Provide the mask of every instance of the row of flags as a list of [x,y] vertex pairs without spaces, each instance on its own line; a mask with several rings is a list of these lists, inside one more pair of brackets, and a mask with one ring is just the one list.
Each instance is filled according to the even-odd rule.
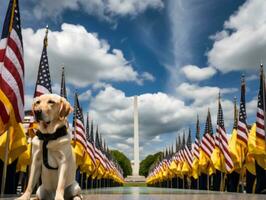
[[[18,166],[17,170],[25,170],[25,159],[19,159],[24,155],[30,160],[30,151],[25,132],[33,132],[32,137],[34,134],[34,125],[33,118],[26,123],[27,131],[23,129],[24,109],[24,86],[25,82],[24,77],[23,46],[23,42],[22,38],[19,8],[19,0],[10,0],[7,11],[0,43],[0,131],[0,158],[8,165],[18,158]],[[93,135],[93,125],[91,125],[91,129],[89,134],[89,119],[87,119],[87,128],[85,126],[82,108],[79,102],[77,93],[75,93],[75,100],[73,120],[73,148],[77,158],[77,164],[81,172],[85,172],[88,176],[92,176],[97,179],[103,177],[111,179],[119,183],[123,183],[123,173],[121,168],[117,162],[113,159],[107,147],[102,145],[97,128],[95,141]],[[40,60],[36,84],[33,98],[45,94],[52,93],[52,88],[47,51],[48,45],[48,27],[47,25],[43,43],[43,48]],[[61,90],[60,95],[67,99],[67,94],[65,82],[65,72],[63,67],[62,69]],[[5,146],[8,145],[8,156],[6,161],[5,154]]]
[[86,126],[85,126],[83,114],[81,106],[80,106],[77,93],[75,95],[75,100],[73,120],[73,142],[74,150],[76,154],[77,165],[79,166],[81,172],[86,174],[89,178],[90,175],[93,179],[112,179],[119,183],[123,183],[124,181],[122,168],[119,165],[112,157],[110,152],[105,142],[103,142],[102,138],[99,133],[98,126],[97,127],[95,137],[94,136],[94,126],[92,121],[90,126],[89,119],[89,115],[87,114]]
[[188,138],[187,140],[184,133],[182,145],[179,134],[179,141],[176,145],[176,151],[167,151],[162,159],[157,162],[151,169],[146,182],[151,185],[157,184],[166,180],[170,180],[174,177],[190,177],[194,180],[198,179],[203,175],[211,176],[220,173],[230,178],[230,174],[237,173],[241,180],[239,182],[244,182],[243,177],[247,177],[248,173],[256,177],[257,183],[256,188],[261,188],[255,191],[259,193],[262,189],[266,189],[265,181],[259,181],[266,178],[266,154],[265,121],[265,103],[266,99],[265,92],[265,82],[263,68],[263,64],[260,67],[260,83],[258,95],[257,110],[257,115],[256,122],[251,126],[248,125],[246,120],[247,118],[245,97],[246,93],[246,83],[243,75],[241,79],[241,93],[239,109],[239,114],[236,105],[236,98],[234,101],[234,117],[233,130],[230,138],[226,133],[220,94],[218,100],[218,110],[216,128],[216,132],[213,131],[210,110],[208,110],[206,120],[204,134],[200,140],[200,131],[199,118],[197,115],[196,131],[194,143],[191,146],[191,133],[189,129]]

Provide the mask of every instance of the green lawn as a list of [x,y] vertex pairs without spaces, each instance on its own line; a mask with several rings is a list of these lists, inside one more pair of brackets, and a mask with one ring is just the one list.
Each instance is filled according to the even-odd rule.
[[146,187],[146,183],[144,182],[139,182],[133,183],[135,182],[129,182],[131,183],[126,182],[124,185],[124,187]]

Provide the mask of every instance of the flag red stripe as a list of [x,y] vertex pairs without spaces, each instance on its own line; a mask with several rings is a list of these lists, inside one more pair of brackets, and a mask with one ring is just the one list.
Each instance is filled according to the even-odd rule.
[[259,134],[261,133],[256,132],[256,136],[260,139],[264,139],[263,140],[265,139],[265,135]]
[[264,121],[264,115],[263,115],[258,112],[257,113],[257,117],[263,119]]
[[[259,128],[263,130],[264,130],[264,124],[258,123],[257,121],[256,125],[258,129]],[[263,120],[264,120],[264,119],[263,118]]]
[[243,138],[241,135],[237,135],[237,139],[241,140],[243,143],[247,144],[247,139]]
[[3,123],[6,124],[7,124],[9,120],[9,116],[3,103],[1,102],[3,101],[0,101],[0,105],[1,117]]
[[4,62],[3,61],[5,54],[5,49],[0,49],[0,62]]
[[95,161],[93,153],[91,152],[86,142],[86,140],[84,140],[83,134],[77,131],[76,134],[80,136],[81,138],[80,140],[78,137],[76,138],[79,143],[81,143],[84,148],[89,155],[90,153],[90,156],[92,159],[95,165]]
[[[24,95],[23,80],[20,79],[24,77],[20,77],[20,75],[17,70],[13,63],[12,62],[8,57],[5,57],[4,63],[4,67],[11,73],[15,80],[18,86],[21,99],[22,99],[23,105],[24,103]],[[8,93],[8,91],[4,91],[4,93]]]
[[8,42],[8,46],[12,49],[16,56],[20,64],[21,68],[23,72],[24,75],[24,64],[22,56],[18,47],[14,40],[11,38],[9,38]]
[[211,144],[207,143],[209,141],[206,141],[206,137],[204,137],[202,141],[202,145],[203,143],[202,148],[207,148],[211,153],[213,150],[210,145]]

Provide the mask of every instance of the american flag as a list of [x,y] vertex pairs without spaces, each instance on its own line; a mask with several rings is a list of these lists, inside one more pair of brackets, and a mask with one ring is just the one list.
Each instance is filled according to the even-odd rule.
[[227,171],[227,172],[231,172],[233,169],[233,163],[229,150],[228,142],[226,133],[225,129],[224,124],[223,112],[220,100],[220,96],[219,94],[218,112],[217,123],[217,127],[216,129],[217,133],[217,137],[219,144],[219,148],[221,151],[224,157],[225,161],[225,167]]
[[176,148],[175,152],[178,152],[179,148],[179,145],[177,137],[176,140]]
[[[10,103],[12,107],[8,108],[2,99],[0,99],[0,116],[3,124],[8,124],[11,110],[13,110],[17,123],[22,122],[24,117],[24,72],[23,49],[23,44],[21,30],[20,13],[19,8],[19,4],[18,0],[10,0],[4,23],[2,34],[0,42],[0,66],[1,70],[0,75],[0,89],[4,95]],[[0,127],[1,131],[3,129]]]
[[49,69],[48,58],[47,54],[48,38],[48,25],[46,28],[46,32],[43,43],[43,48],[39,66],[38,74],[36,83],[34,97],[37,97],[42,95],[43,94],[47,94],[52,93],[51,81]]
[[62,67],[62,72],[61,81],[60,96],[65,97],[63,98],[67,99],[67,95],[65,82],[65,78],[64,67]]
[[199,161],[199,157],[200,153],[199,151],[200,145],[200,127],[199,120],[199,116],[197,115],[196,131],[196,135],[194,144],[193,153],[196,159],[197,158]]
[[186,160],[192,170],[193,158],[193,156],[191,152],[191,131],[189,128],[189,133],[187,141],[187,144],[185,146],[184,152]]
[[85,129],[84,124],[84,119],[82,109],[80,106],[77,93],[75,93],[75,103],[74,107],[73,124],[75,137],[76,141],[80,143],[83,147],[85,151],[89,154],[91,158],[95,165],[95,162],[96,164],[94,157],[93,151],[88,144],[87,140],[86,139]]
[[95,151],[94,147],[93,142],[90,136],[89,118],[89,114],[87,112],[87,120],[86,129],[86,133],[87,145],[89,149],[92,153],[91,155],[92,157],[92,159],[95,165],[96,162],[95,161]]
[[215,147],[215,142],[213,136],[212,124],[211,119],[210,111],[208,109],[208,113],[205,126],[205,131],[202,139],[201,146],[201,147],[203,151],[208,157],[209,158],[211,158],[211,155]]
[[104,156],[101,150],[100,138],[99,137],[98,127],[97,125],[96,134],[94,145],[95,153],[96,160],[97,158],[105,169],[107,167],[105,162],[104,160]]
[[94,130],[93,120],[91,121],[90,132],[90,139],[92,144],[94,145],[94,132],[93,128]]
[[247,116],[246,113],[245,96],[245,81],[244,76],[242,76],[241,87],[241,93],[239,117],[237,131],[237,138],[240,143],[245,147],[247,147],[248,137],[248,131],[246,121]]
[[264,116],[266,102],[264,101],[266,100],[265,95],[265,83],[264,78],[263,65],[261,65],[260,80],[260,86],[258,96],[257,112],[256,123],[256,134],[257,138],[262,139],[260,140],[265,140],[265,114]]
[[89,141],[91,141],[90,135],[90,131],[89,118],[89,114],[87,113],[86,127],[86,139]]
[[186,146],[185,137],[185,133],[183,133],[183,139],[180,152],[180,157],[182,161],[185,161],[186,160],[185,153],[185,144]]

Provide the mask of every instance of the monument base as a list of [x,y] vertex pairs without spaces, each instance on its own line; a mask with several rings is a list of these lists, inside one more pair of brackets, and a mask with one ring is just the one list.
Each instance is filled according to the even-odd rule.
[[127,182],[145,182],[146,180],[147,179],[143,176],[127,176],[125,180]]

